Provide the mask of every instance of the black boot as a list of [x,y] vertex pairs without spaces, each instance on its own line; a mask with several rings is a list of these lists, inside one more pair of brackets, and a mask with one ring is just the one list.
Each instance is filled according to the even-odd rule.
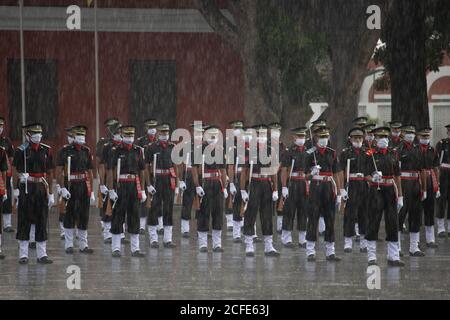
[[37,259],[37,263],[44,264],[51,264],[54,262],[51,260],[46,256],[45,256],[41,258],[39,258]]

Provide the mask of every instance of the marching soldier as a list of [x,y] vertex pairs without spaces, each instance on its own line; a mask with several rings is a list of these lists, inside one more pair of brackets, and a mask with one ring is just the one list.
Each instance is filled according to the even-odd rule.
[[390,131],[391,129],[390,137],[389,148],[397,148],[401,141],[401,131],[402,123],[399,121],[391,121],[390,123],[389,121]]
[[28,263],[28,250],[31,225],[35,224],[35,237],[37,244],[37,263],[48,264],[53,262],[48,258],[46,250],[48,210],[54,205],[53,185],[52,187],[54,165],[50,147],[41,143],[42,135],[42,124],[35,123],[23,127],[25,131],[28,142],[21,145],[15,152],[13,162],[13,184],[15,188],[13,194],[15,202],[18,203],[18,228],[16,237],[19,242],[20,247],[19,252],[20,258],[18,263],[23,264]]
[[273,247],[273,223],[272,219],[273,209],[273,203],[278,200],[278,182],[277,173],[278,167],[273,167],[272,161],[263,161],[261,154],[271,157],[274,153],[273,146],[269,149],[267,139],[268,128],[265,124],[252,127],[257,131],[257,143],[256,154],[252,154],[252,148],[250,148],[249,161],[242,170],[240,182],[241,196],[243,201],[247,207],[244,214],[244,232],[246,248],[246,256],[254,257],[254,245],[255,225],[258,212],[259,212],[264,240],[264,251],[266,256],[280,256],[279,252]]
[[[423,191],[422,195],[426,243],[427,247],[436,248],[437,244],[435,243],[434,224],[435,198],[439,198],[441,196],[439,188],[439,157],[434,148],[430,144],[431,128],[427,127],[418,130],[417,134],[419,139],[419,148],[422,165],[422,187]],[[419,243],[419,232],[415,236],[415,240]]]
[[[286,151],[287,153],[287,149],[284,144],[284,143],[280,141],[281,131],[282,127],[280,123],[275,122],[268,125],[270,131],[269,134],[270,139],[268,142],[269,149],[273,138],[273,142],[278,144],[278,154],[275,154],[276,157],[278,157],[277,163],[281,163],[281,158]],[[282,198],[281,167],[280,167],[277,174],[278,184],[277,182],[278,188],[278,195],[279,199],[276,205],[277,223],[276,227],[277,229],[277,233],[282,234],[283,211],[280,204],[284,200],[280,199]]]
[[179,168],[179,176],[181,177],[178,186],[179,190],[183,193],[181,215],[181,233],[184,238],[189,238],[191,214],[196,193],[195,186],[192,174],[192,157],[195,148],[199,148],[199,153],[202,154],[203,136],[204,127],[194,123],[190,125],[191,129],[191,134],[194,140],[193,142],[186,142],[191,144],[191,148],[189,153],[183,155],[183,164]]
[[367,232],[366,238],[368,242],[368,265],[376,265],[376,245],[378,238],[378,232],[383,212],[385,219],[386,237],[388,253],[388,266],[404,266],[404,263],[400,260],[400,256],[398,232],[398,213],[403,205],[403,200],[400,176],[400,170],[396,152],[392,149],[388,148],[389,140],[390,128],[386,127],[380,127],[373,130],[377,144],[376,149],[368,151],[369,158],[367,162],[366,173],[366,178],[369,182],[369,191],[368,198],[369,206]]
[[112,257],[121,257],[121,234],[124,233],[124,224],[126,219],[127,230],[130,235],[132,257],[143,257],[146,255],[140,251],[139,234],[139,230],[140,226],[139,222],[138,201],[145,202],[147,197],[144,190],[141,187],[141,181],[144,181],[144,173],[145,167],[143,149],[134,145],[135,127],[131,125],[119,127],[123,137],[122,143],[111,148],[111,155],[107,163],[107,180],[109,192],[109,198],[113,203],[111,223],[112,243]]
[[166,122],[157,127],[158,133],[158,141],[147,147],[145,158],[147,164],[146,169],[148,185],[147,189],[148,193],[152,195],[152,203],[147,220],[151,248],[159,248],[157,230],[159,214],[162,212],[164,231],[163,244],[165,248],[175,248],[172,237],[173,219],[174,194],[177,183],[177,168],[172,161],[171,155],[174,145],[170,140],[170,126]]
[[299,232],[299,238],[298,243],[301,248],[306,248],[306,229],[307,213],[309,193],[309,183],[306,179],[305,170],[307,154],[305,148],[306,137],[308,128],[304,127],[292,129],[293,145],[282,155],[281,166],[282,202],[284,202],[283,211],[283,216],[281,240],[284,246],[289,248],[293,248],[292,233],[295,216],[297,215],[297,229]]
[[376,126],[375,124],[368,124],[361,128],[365,131],[363,146],[369,149],[374,148],[376,147],[376,143],[374,140],[373,130],[377,127]]
[[326,244],[326,259],[329,261],[340,261],[340,258],[335,255],[335,243],[334,224],[336,207],[339,207],[341,201],[342,191],[340,187],[339,168],[339,162],[335,150],[329,147],[329,129],[326,127],[319,127],[314,133],[317,137],[317,144],[310,152],[306,164],[306,170],[312,177],[310,188],[310,207],[307,225],[307,231],[306,238],[307,242],[306,251],[308,261],[315,261],[316,257],[315,253],[315,243],[317,239],[317,225],[321,214],[323,214],[324,224],[325,224],[324,237]]
[[[245,156],[245,152],[249,147],[249,143],[245,141],[244,126],[243,121],[235,121],[229,124],[233,127],[233,135],[235,139],[233,147],[234,151],[234,161],[227,161],[227,174],[229,178],[229,192],[230,196],[227,200],[227,205],[232,213],[233,241],[236,243],[241,243],[242,241],[241,237],[242,217],[240,213],[240,209],[242,200],[239,188],[240,186],[240,179],[243,166],[248,160]],[[240,151],[239,148],[243,146],[244,150]]]
[[2,204],[3,231],[9,233],[16,231],[12,227],[12,169],[11,165],[14,154],[14,148],[10,139],[4,135],[4,131],[5,121],[3,117],[0,117],[0,147],[3,147],[5,149],[7,156],[7,167],[8,165],[6,180],[4,180],[5,185],[7,192],[7,198]]
[[[146,134],[142,136],[137,139],[136,144],[137,145],[145,149],[148,146],[154,144],[157,140],[157,129],[158,123],[156,119],[151,118],[144,121],[145,130]],[[140,223],[140,234],[145,234],[147,223],[147,209],[144,203],[139,203]],[[162,219],[162,215],[158,215],[158,232],[163,229]],[[148,186],[143,186],[144,190]]]
[[[61,186],[59,183],[60,176],[63,175],[64,185],[68,184],[67,183],[67,176],[65,176],[61,169],[61,166],[58,166],[59,163],[64,163],[64,159],[67,158],[66,154],[68,150],[72,145],[74,141],[72,130],[73,127],[69,127],[65,129],[67,136],[67,141],[68,143],[63,146],[57,153],[56,158],[56,162],[55,179],[57,180],[56,189],[56,194],[61,197]],[[65,216],[66,206],[59,206],[59,217],[60,237],[63,241],[65,239],[64,216]]]
[[95,205],[95,197],[92,189],[93,181],[93,175],[92,171],[93,167],[93,157],[89,148],[85,145],[86,141],[87,126],[79,125],[73,127],[71,131],[74,139],[73,143],[66,148],[64,153],[57,161],[58,172],[63,173],[58,176],[59,183],[61,187],[60,193],[62,198],[66,201],[66,212],[64,216],[65,240],[65,252],[68,254],[73,254],[74,238],[74,228],[76,227],[78,231],[80,253],[89,254],[93,254],[93,249],[89,248],[88,243],[88,235],[87,231],[88,227],[90,205]]
[[[193,161],[193,169],[192,167],[193,180],[196,187],[196,193],[200,200],[200,208],[197,219],[198,243],[200,252],[208,252],[208,241],[207,241],[210,222],[208,221],[212,220],[212,246],[214,252],[223,252],[222,243],[222,219],[224,198],[228,198],[228,192],[226,186],[226,166],[225,162],[223,144],[219,139],[220,132],[218,127],[214,126],[209,126],[204,134],[204,138],[208,144],[203,147],[202,159],[200,164]],[[193,156],[194,161],[196,156]]]
[[447,138],[444,138],[439,141],[436,146],[436,152],[439,158],[440,170],[439,178],[440,184],[440,191],[441,195],[438,199],[437,204],[437,214],[436,212],[437,224],[438,229],[437,231],[440,238],[446,238],[445,225],[445,219],[447,216],[447,227],[449,231],[448,234],[450,237],[450,124],[446,126],[447,132]]
[[368,119],[367,117],[364,116],[360,117],[354,118],[352,122],[354,127],[362,129],[363,127],[367,125]]
[[[8,163],[8,155],[6,151],[3,147],[0,147],[0,195],[1,199],[0,201],[5,202],[8,198],[7,191],[7,187],[6,183],[7,179]],[[0,218],[0,260],[2,260],[6,257],[2,254],[1,243],[2,245],[2,237],[1,239],[2,233],[2,221]],[[3,207],[0,207],[0,210],[3,210]]]
[[[414,142],[416,129],[414,125],[401,126],[402,133],[405,139],[396,147],[401,173],[401,187],[404,197],[404,205],[399,213],[399,231],[402,231],[407,215],[408,217],[408,229],[410,233],[410,247],[409,251],[411,256],[424,256],[425,254],[418,248],[419,238],[419,234],[421,222],[421,213],[422,207],[420,201],[424,190],[421,187],[421,161],[418,148]],[[401,235],[399,232],[399,244]],[[400,246],[400,255],[401,253],[401,244]]]
[[351,146],[343,150],[339,158],[341,166],[341,176],[345,178],[346,184],[346,189],[341,190],[342,200],[345,201],[344,218],[344,252],[348,253],[352,252],[353,246],[353,238],[356,234],[356,222],[358,225],[358,230],[360,233],[360,252],[367,252],[367,242],[365,238],[367,221],[367,207],[366,203],[368,188],[365,179],[365,170],[367,158],[365,153],[366,149],[363,145],[364,130],[359,127],[355,127],[349,131],[348,135],[350,139]]

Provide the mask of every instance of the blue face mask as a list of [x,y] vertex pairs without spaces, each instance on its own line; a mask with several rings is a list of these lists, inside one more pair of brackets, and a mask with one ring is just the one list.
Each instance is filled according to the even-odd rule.
[[377,140],[377,146],[382,149],[387,148],[389,144],[389,142],[388,138],[381,138]]

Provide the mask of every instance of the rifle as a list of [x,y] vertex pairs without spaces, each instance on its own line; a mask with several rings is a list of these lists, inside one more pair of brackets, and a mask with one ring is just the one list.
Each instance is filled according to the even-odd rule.
[[[227,209],[231,209],[233,208],[233,204],[235,199],[235,195],[231,195],[231,191],[230,194],[226,201],[226,207]],[[233,184],[236,180],[237,173],[238,167],[238,165],[239,157],[237,157],[234,171],[234,177]]]
[[[190,156],[190,152],[188,152],[186,156],[185,169],[184,180],[186,184],[187,178],[188,167]],[[180,191],[179,189],[179,192],[176,197],[175,202],[175,204],[181,205],[182,204],[184,191],[182,190]]]
[[243,202],[243,204],[241,204],[240,212],[240,216],[243,217],[244,217],[246,211],[248,206],[248,202],[250,201],[250,190],[252,178],[253,168],[253,160],[251,160],[250,163],[249,178],[248,191],[248,195],[249,199],[247,202]]
[[[105,213],[108,216],[112,216],[112,212],[116,204],[117,200],[112,204],[111,202],[112,202],[110,198],[108,197],[106,210]],[[121,160],[119,156],[117,163],[116,180],[116,190],[118,190],[119,184],[120,172],[121,168]]]
[[[156,152],[153,156],[153,166],[152,170],[153,180],[153,184],[155,184],[156,180],[156,170],[157,154]],[[152,203],[153,195],[149,194],[146,201],[146,208],[151,208]]]
[[[199,197],[197,193],[196,192],[194,198],[193,202],[193,206],[194,210],[199,210],[200,208],[202,199]],[[202,161],[201,168],[202,180],[201,185],[203,188],[203,179],[205,171],[204,161],[206,156],[202,155]]]
[[[295,162],[295,159],[292,159],[289,176],[288,177],[289,179],[287,185],[288,189],[290,186],[290,184],[292,175]],[[277,211],[283,211],[283,210],[285,203],[286,199],[282,196],[278,204]]]

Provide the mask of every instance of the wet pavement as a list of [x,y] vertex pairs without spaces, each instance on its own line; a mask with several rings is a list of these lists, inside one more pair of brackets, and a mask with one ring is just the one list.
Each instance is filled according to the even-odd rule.
[[[131,258],[129,245],[123,246],[123,257],[119,259],[111,257],[110,245],[103,244],[98,214],[92,209],[89,231],[89,244],[95,251],[92,256],[83,255],[75,251],[75,255],[65,255],[64,250],[64,241],[59,239],[57,214],[53,213],[50,219],[50,239],[47,246],[48,254],[55,262],[51,265],[36,264],[35,250],[30,250],[30,264],[18,265],[18,248],[14,234],[3,234],[3,251],[7,257],[0,264],[0,299],[450,299],[450,240],[437,238],[439,249],[426,249],[426,258],[404,256],[405,268],[387,267],[386,262],[386,242],[378,242],[378,256],[381,280],[381,289],[368,290],[367,256],[359,252],[356,242],[354,246],[354,253],[343,253],[342,217],[338,218],[336,224],[337,237],[336,248],[337,254],[344,259],[338,263],[326,262],[322,238],[317,255],[318,259],[316,263],[306,261],[305,249],[282,249],[276,234],[274,244],[281,252],[280,258],[264,257],[263,243],[256,244],[256,254],[254,258],[245,257],[245,245],[231,242],[231,233],[225,231],[223,235],[224,253],[199,253],[194,234],[190,239],[180,238],[179,208],[175,209],[174,239],[177,245],[176,249],[150,249],[147,236],[141,236],[141,249],[148,254],[145,258]],[[68,290],[67,285],[67,268],[72,265],[79,266],[81,274],[81,290]],[[408,235],[403,235],[403,252],[408,252]],[[293,239],[298,239],[295,231]]]

